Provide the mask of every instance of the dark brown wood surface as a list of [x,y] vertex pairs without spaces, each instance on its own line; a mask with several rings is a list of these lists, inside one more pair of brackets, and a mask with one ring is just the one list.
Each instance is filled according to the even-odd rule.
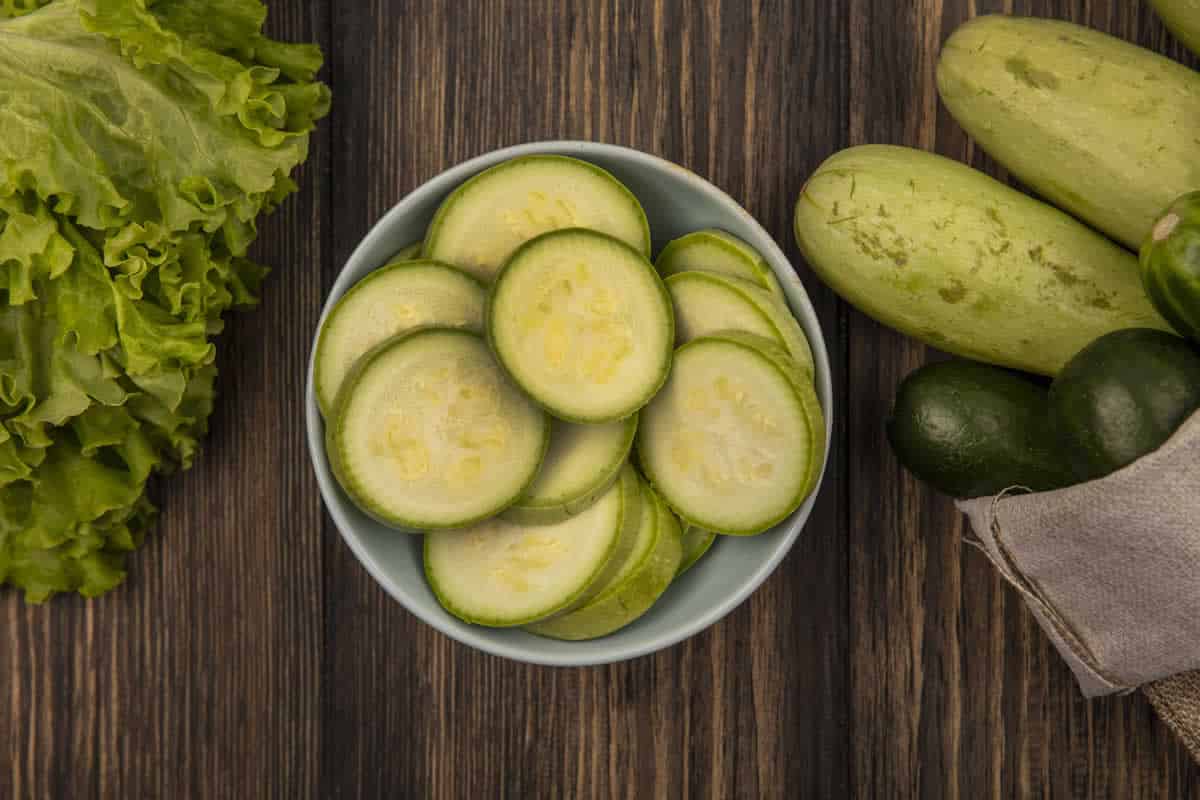
[[[1139,695],[1086,702],[1031,617],[981,556],[961,544],[962,522],[951,506],[902,474],[883,440],[882,421],[899,378],[935,354],[851,311],[816,281],[798,256],[790,230],[790,209],[806,176],[829,154],[852,143],[889,142],[931,148],[999,174],[938,106],[933,77],[938,45],[958,23],[979,12],[1023,13],[1081,21],[1187,60],[1139,0],[442,0],[271,0],[271,30],[325,46],[336,111],[318,130],[300,194],[264,225],[257,255],[276,268],[259,312],[234,319],[222,343],[221,399],[206,454],[194,470],[162,484],[163,521],[123,588],[100,600],[59,599],[38,608],[0,591],[0,798],[610,798],[1075,797],[1200,798],[1200,773]],[[836,386],[835,449],[817,511],[784,565],[747,602],[719,624],[669,651],[613,667],[562,670],[523,666],[465,649],[416,620],[378,588],[349,552],[321,508],[303,442],[302,393],[309,343],[325,292],[357,241],[386,209],[441,169],[498,146],[552,137],[592,139],[634,146],[678,162],[709,178],[745,205],[792,255],[824,323]]]

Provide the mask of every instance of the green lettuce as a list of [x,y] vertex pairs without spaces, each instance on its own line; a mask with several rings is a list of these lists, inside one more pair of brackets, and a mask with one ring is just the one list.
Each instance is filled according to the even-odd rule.
[[47,5],[52,0],[0,0],[0,19],[24,15],[37,10],[41,7]]
[[279,43],[261,34],[267,9],[255,0],[0,0],[0,582],[19,587],[33,603],[65,591],[96,597],[124,579],[126,555],[140,544],[156,513],[145,494],[155,475],[192,465],[212,411],[216,373],[214,339],[228,310],[253,308],[266,269],[247,258],[259,215],[272,211],[296,186],[290,175],[307,158],[309,133],[329,108],[328,88],[313,79],[323,60],[315,45]]

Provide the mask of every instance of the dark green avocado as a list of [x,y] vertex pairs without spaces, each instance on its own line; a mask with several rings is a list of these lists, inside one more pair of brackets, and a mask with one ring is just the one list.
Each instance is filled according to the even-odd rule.
[[1137,328],[1113,332],[1097,339],[1071,359],[1052,384],[1049,395],[1051,421],[1078,483],[1103,477],[1158,449],[1193,412],[1200,408],[1200,355],[1184,340],[1161,331]]
[[962,499],[990,495],[1018,485],[1039,492],[1069,485],[1072,481],[1049,425],[1046,389],[1031,379],[1012,371],[964,360],[954,360],[926,365],[910,374],[900,386],[886,432],[899,461],[916,476],[946,494]]

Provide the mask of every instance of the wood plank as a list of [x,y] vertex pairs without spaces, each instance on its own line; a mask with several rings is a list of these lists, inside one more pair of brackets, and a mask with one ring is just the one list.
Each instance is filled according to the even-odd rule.
[[[219,400],[205,452],[192,471],[164,480],[155,492],[164,516],[144,549],[132,559],[127,585],[100,599],[60,598],[41,606],[27,606],[14,591],[0,592],[0,625],[6,640],[0,656],[0,798],[314,797],[317,783],[321,596],[320,510],[303,440],[302,391],[308,346],[322,295],[318,270],[329,205],[321,180],[328,159],[328,127],[315,136],[311,160],[298,177],[302,188],[274,218],[264,221],[254,256],[275,268],[259,311],[233,318],[219,344]],[[274,3],[268,29],[281,39],[327,42],[329,2]]]
[[[899,469],[885,442],[883,424],[897,383],[910,369],[939,354],[853,313],[850,317],[849,483],[854,501],[850,519],[851,606],[852,780],[857,796],[979,797],[1200,797],[1200,773],[1139,695],[1085,702],[1062,663],[1015,594],[1005,588],[985,559],[960,543],[964,525],[948,501],[921,487]],[[938,45],[959,23],[977,13],[1005,12],[1075,20],[1184,58],[1143,4],[1071,0],[915,0],[901,9],[887,0],[854,0],[851,13],[851,130],[854,143],[887,142],[934,149],[1003,177],[1003,172],[977,150],[937,102],[933,69]]]
[[[773,578],[725,622],[665,653],[613,667],[559,670],[523,666],[466,650],[419,622],[382,593],[326,524],[326,610],[323,721],[322,797],[393,796],[401,790],[414,797],[745,797],[846,796],[846,754],[844,485],[833,479],[801,543]],[[789,212],[805,175],[845,140],[845,73],[841,67],[846,18],[839,2],[706,2],[607,0],[406,3],[372,0],[357,14],[336,15],[335,40],[355,44],[339,50],[335,70],[341,110],[336,123],[334,256],[324,276],[327,286],[366,228],[405,193],[447,166],[487,150],[520,141],[564,137],[618,142],[659,154],[707,176],[747,206],[796,259]],[[832,337],[834,364],[844,362],[835,298],[810,280],[815,302]]]

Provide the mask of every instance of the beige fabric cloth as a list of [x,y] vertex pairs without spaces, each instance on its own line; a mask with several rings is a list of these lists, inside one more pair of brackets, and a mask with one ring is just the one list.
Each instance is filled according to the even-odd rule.
[[1142,691],[1146,694],[1161,718],[1176,733],[1198,763],[1200,763],[1200,670],[1161,680],[1143,687]]
[[[1033,494],[1016,491],[957,503],[970,519],[977,545],[1026,599],[1032,611],[1075,674],[1084,695],[1091,697],[1132,689],[1200,668],[1200,416],[1197,412],[1160,450],[1105,478],[1058,491]],[[1145,692],[1200,759],[1200,673],[1151,685]]]

